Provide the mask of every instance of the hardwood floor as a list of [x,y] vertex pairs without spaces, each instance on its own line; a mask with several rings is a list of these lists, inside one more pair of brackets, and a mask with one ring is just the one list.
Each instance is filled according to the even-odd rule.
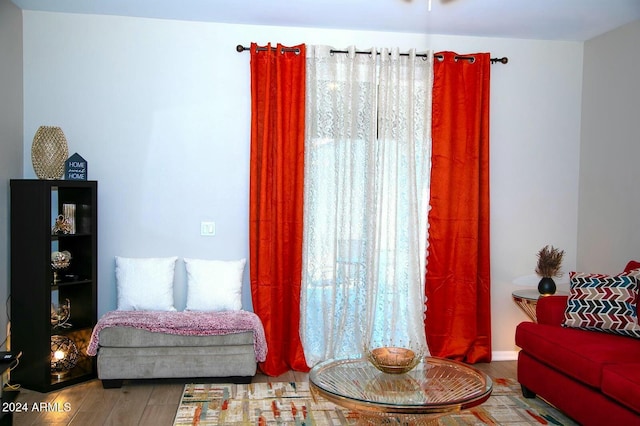
[[[27,412],[18,412],[13,414],[13,424],[17,426],[30,425],[72,425],[85,426],[102,425],[125,426],[129,425],[172,426],[185,382],[126,382],[121,389],[103,389],[100,381],[94,380],[85,383],[69,387],[56,392],[40,393],[25,389],[21,389],[16,401],[16,407],[25,408]],[[473,365],[493,378],[516,378],[516,361],[499,361]],[[277,377],[271,377],[260,374],[256,375],[253,382],[308,381],[308,374],[291,371]]]

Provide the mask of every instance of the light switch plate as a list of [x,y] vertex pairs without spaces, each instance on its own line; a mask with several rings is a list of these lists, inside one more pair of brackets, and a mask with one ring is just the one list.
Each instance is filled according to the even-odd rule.
[[208,222],[202,221],[201,224],[201,236],[214,236],[216,228],[215,227],[215,222]]

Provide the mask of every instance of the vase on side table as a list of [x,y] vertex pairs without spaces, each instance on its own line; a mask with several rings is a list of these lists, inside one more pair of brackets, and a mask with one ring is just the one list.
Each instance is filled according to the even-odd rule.
[[541,295],[551,295],[555,293],[556,291],[556,285],[554,280],[550,277],[542,277],[538,285],[538,290]]

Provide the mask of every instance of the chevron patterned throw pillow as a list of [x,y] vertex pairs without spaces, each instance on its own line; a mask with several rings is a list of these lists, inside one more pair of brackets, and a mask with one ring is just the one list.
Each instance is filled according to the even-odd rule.
[[602,331],[640,338],[640,327],[638,319],[636,302],[639,290],[640,270],[635,270],[614,276],[599,274],[591,274],[570,272],[570,292],[564,318],[563,326],[598,331]]

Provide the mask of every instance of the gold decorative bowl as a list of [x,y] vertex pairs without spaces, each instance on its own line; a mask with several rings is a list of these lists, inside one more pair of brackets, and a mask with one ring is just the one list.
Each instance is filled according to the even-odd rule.
[[420,361],[420,357],[411,349],[399,347],[380,347],[367,351],[368,360],[379,370],[385,373],[392,374],[403,374],[413,369]]

